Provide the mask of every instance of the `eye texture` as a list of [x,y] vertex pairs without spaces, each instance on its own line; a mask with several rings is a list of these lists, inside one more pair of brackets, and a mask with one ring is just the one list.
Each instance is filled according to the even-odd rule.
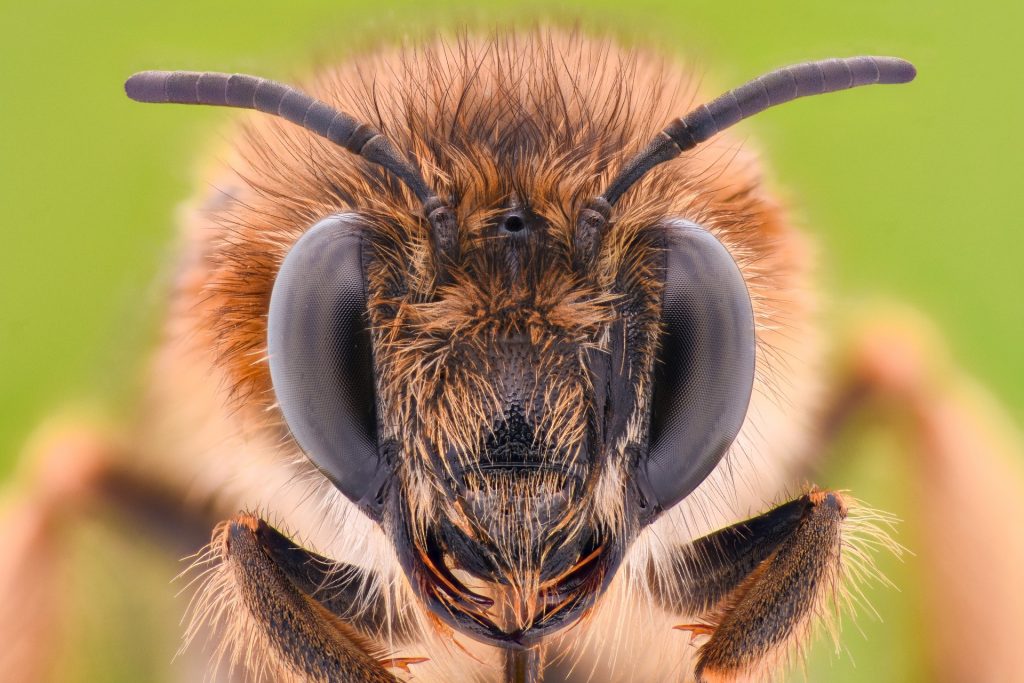
[[711,233],[688,221],[672,221],[666,227],[665,283],[662,306],[663,331],[655,375],[649,451],[640,467],[638,481],[654,515],[673,506],[694,490],[714,469],[736,437],[745,418],[753,386],[755,354],[754,322],[751,302],[743,277],[728,251]]
[[308,457],[346,496],[374,517],[378,511],[379,495],[388,473],[377,447],[373,371],[370,338],[366,323],[367,308],[360,224],[354,214],[343,214],[323,219],[299,239],[287,255],[276,278],[271,297],[268,324],[268,346],[271,375],[275,394],[291,433]]

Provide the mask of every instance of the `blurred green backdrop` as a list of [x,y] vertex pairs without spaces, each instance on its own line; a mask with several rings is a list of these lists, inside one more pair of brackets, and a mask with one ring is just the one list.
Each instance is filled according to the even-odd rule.
[[[21,441],[41,417],[68,404],[99,404],[113,411],[130,401],[141,354],[152,333],[173,251],[175,206],[191,193],[195,161],[231,114],[220,110],[141,107],[126,100],[121,85],[126,75],[143,68],[238,70],[286,79],[311,64],[378,41],[466,23],[482,27],[547,18],[573,20],[690,58],[718,84],[736,84],[770,67],[806,59],[862,53],[899,55],[915,61],[921,74],[913,86],[813,99],[759,116],[741,130],[755,136],[804,223],[821,241],[823,281],[831,296],[827,313],[837,319],[857,302],[880,294],[915,304],[937,320],[962,363],[987,383],[1019,422],[1024,414],[1024,271],[1019,262],[1024,243],[1017,204],[1020,160],[1024,157],[1024,95],[1019,87],[1024,2],[997,3],[781,0],[773,2],[606,0],[511,5],[493,0],[445,3],[328,1],[258,2],[15,2],[4,0],[0,7],[0,200],[4,254],[0,276],[0,481],[12,471]],[[176,631],[167,599],[149,595],[165,592],[163,560],[128,560],[129,584],[110,583],[125,571],[116,540],[105,539],[113,548],[85,576],[106,576],[107,595],[129,619],[123,624],[85,604],[76,607],[87,627],[75,629],[76,655],[61,667],[66,680],[137,680],[158,677],[174,645],[151,645]],[[904,592],[873,591],[885,623],[862,620],[868,639],[848,629],[849,656],[831,657],[819,646],[813,656],[809,680],[928,681],[916,634],[913,558],[900,566],[885,566]],[[883,507],[908,515],[908,502],[901,500],[898,444],[886,434],[869,432],[847,447],[869,456],[843,470],[842,482]]]

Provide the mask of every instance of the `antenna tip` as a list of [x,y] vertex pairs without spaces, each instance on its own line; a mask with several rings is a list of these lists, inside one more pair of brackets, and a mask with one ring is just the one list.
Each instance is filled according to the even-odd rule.
[[167,101],[166,84],[167,72],[153,71],[144,71],[134,74],[126,80],[124,87],[126,95],[131,99],[138,102],[157,103]]
[[888,84],[898,84],[907,83],[913,81],[917,74],[917,68],[910,62],[901,58],[891,57],[879,58],[880,66],[881,82]]

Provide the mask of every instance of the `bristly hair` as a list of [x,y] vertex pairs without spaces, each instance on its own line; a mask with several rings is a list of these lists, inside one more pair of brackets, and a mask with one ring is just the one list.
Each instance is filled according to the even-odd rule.
[[[420,166],[427,182],[458,208],[462,240],[483,253],[495,205],[510,197],[526,198],[532,210],[547,219],[557,250],[569,251],[577,209],[601,189],[626,158],[641,148],[672,114],[691,107],[694,81],[662,60],[575,35],[544,31],[530,34],[501,34],[488,39],[466,37],[359,58],[321,75],[306,88],[311,94],[376,126]],[[286,122],[259,115],[249,118],[229,162],[232,170],[215,179],[219,189],[205,219],[217,227],[204,255],[209,264],[200,329],[210,329],[239,405],[257,409],[274,403],[266,359],[265,315],[277,269],[293,242],[320,217],[352,208],[364,216],[379,249],[400,272],[379,271],[383,294],[411,302],[431,287],[428,235],[407,188],[389,174]],[[757,169],[725,139],[650,173],[621,201],[604,249],[610,257],[599,265],[598,284],[625,273],[642,285],[647,278],[637,267],[651,243],[650,225],[665,215],[684,215],[704,225],[726,244],[744,270],[762,330],[785,324],[798,293],[782,299],[768,292],[801,273],[803,265],[783,250],[791,247],[778,207],[762,192]],[[562,303],[569,281],[551,281],[546,301],[559,304],[555,314],[603,323],[592,299],[581,307]]]
[[[691,109],[696,81],[676,67],[653,56],[573,34],[539,31],[441,41],[359,57],[325,72],[302,87],[309,94],[376,127],[421,170],[425,181],[457,209],[463,258],[491,278],[468,278],[456,271],[450,282],[438,284],[432,269],[429,230],[408,187],[386,171],[290,123],[259,114],[248,116],[226,159],[228,168],[212,179],[216,189],[198,217],[197,259],[181,296],[197,349],[214,349],[239,413],[285,432],[274,403],[266,356],[266,321],[271,290],[282,260],[299,237],[322,217],[343,211],[358,211],[374,248],[374,267],[368,274],[380,404],[389,409],[381,437],[402,441],[411,460],[426,460],[424,441],[457,443],[459,454],[479,444],[497,401],[488,367],[457,362],[466,347],[485,348],[493,339],[512,332],[575,347],[608,326],[612,291],[629,291],[648,314],[636,324],[646,335],[635,341],[641,355],[653,357],[659,328],[660,279],[650,266],[661,237],[653,227],[666,216],[685,217],[709,229],[728,249],[740,266],[753,302],[759,344],[755,402],[785,403],[792,360],[808,346],[807,256],[801,236],[788,225],[778,204],[766,193],[754,158],[725,136],[647,174],[619,202],[598,261],[584,279],[564,265],[571,261],[575,217],[672,116]],[[523,260],[530,264],[513,278],[492,249],[496,213],[513,199],[544,220],[548,248]],[[569,376],[547,404],[553,447],[578,441],[587,379],[578,371],[583,359],[539,359],[539,375]],[[621,530],[625,472],[610,472],[601,482],[586,516],[613,535]],[[403,485],[420,520],[436,512],[432,482],[411,466]],[[635,385],[638,401],[626,429],[635,435],[646,428],[648,379]],[[446,385],[459,400],[437,400]],[[245,648],[254,636],[239,631]],[[526,567],[521,580],[537,582]],[[435,296],[442,287],[459,296]]]
[[[471,278],[456,270],[450,282],[439,285],[433,274],[429,229],[408,187],[392,174],[287,121],[256,114],[248,118],[227,160],[231,168],[214,179],[219,191],[200,221],[213,229],[202,237],[205,272],[197,283],[203,301],[194,307],[196,345],[215,348],[239,410],[284,431],[274,404],[266,355],[266,320],[271,290],[281,263],[295,241],[322,217],[345,210],[359,213],[376,257],[368,274],[369,313],[375,339],[378,403],[386,408],[379,438],[401,442],[410,462],[403,483],[418,525],[437,513],[436,483],[416,471],[427,466],[429,445],[448,443],[460,454],[474,451],[490,426],[497,402],[490,367],[465,361],[467,349],[482,349],[501,335],[518,334],[562,348],[580,348],[582,339],[602,345],[615,297],[634,296],[636,358],[653,358],[660,329],[660,278],[652,266],[662,238],[656,227],[666,216],[685,217],[706,227],[727,247],[743,272],[754,306],[759,345],[758,388],[777,396],[794,343],[786,328],[804,322],[804,256],[799,236],[786,225],[779,206],[763,191],[757,166],[725,137],[647,174],[617,204],[614,224],[604,237],[601,257],[583,279],[571,266],[576,215],[673,115],[692,107],[695,81],[665,60],[574,34],[540,31],[437,42],[360,57],[325,72],[302,88],[311,95],[374,126],[419,167],[427,184],[457,210],[463,261],[478,275]],[[579,442],[587,381],[583,359],[552,353],[537,359],[538,375],[565,378],[542,397],[553,451]],[[513,278],[496,252],[493,228],[496,212],[513,199],[544,220],[547,247],[522,261],[528,265]],[[625,475],[609,471],[585,515],[612,533],[622,533]],[[650,391],[647,366],[634,368],[635,407],[626,427],[634,443],[644,429]]]

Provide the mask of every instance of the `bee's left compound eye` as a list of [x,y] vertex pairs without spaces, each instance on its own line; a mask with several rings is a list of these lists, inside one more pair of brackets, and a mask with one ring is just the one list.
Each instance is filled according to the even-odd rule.
[[268,351],[273,388],[289,429],[307,456],[346,496],[370,514],[378,516],[381,490],[389,474],[377,448],[375,405],[371,343],[366,321],[367,306],[362,233],[358,217],[350,213],[324,218],[299,239],[287,255],[278,274],[271,297],[268,324]]
[[663,328],[654,379],[654,392],[648,452],[639,464],[638,483],[649,504],[651,516],[676,504],[696,488],[713,470],[735,439],[745,419],[753,385],[755,358],[754,322],[751,301],[742,274],[726,248],[706,230],[688,221],[672,221],[666,225],[665,278],[662,306]]

